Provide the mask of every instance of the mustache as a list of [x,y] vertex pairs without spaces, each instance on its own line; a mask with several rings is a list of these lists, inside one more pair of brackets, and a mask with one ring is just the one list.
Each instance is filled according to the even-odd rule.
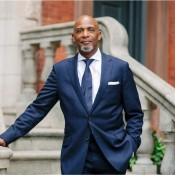
[[81,42],[92,42],[94,40],[88,39],[82,39]]

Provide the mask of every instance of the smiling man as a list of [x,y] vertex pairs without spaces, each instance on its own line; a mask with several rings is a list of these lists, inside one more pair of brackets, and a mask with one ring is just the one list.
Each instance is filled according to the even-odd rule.
[[[54,65],[52,70],[43,88],[38,95],[35,101],[28,106],[24,113],[20,115],[13,125],[7,131],[0,135],[0,145],[5,146],[25,135],[43,119],[59,99],[65,119],[65,126],[64,137],[61,154],[61,170],[63,175],[74,174],[78,175],[83,174],[125,174],[127,169],[130,157],[135,153],[141,143],[140,136],[142,132],[143,119],[143,115],[135,83],[133,79],[133,75],[129,67],[128,63],[120,59],[105,54],[99,50],[98,45],[102,37],[97,21],[89,16],[85,15],[78,18],[75,22],[72,37],[73,42],[76,44],[79,51],[74,57],[69,58]],[[122,117],[125,117],[126,127]]]
[[85,58],[89,58],[97,52],[98,48],[98,43],[102,36],[101,35],[97,21],[93,18],[89,18],[88,16],[81,16],[75,23],[74,27],[74,31],[72,35],[72,38],[74,42],[76,42],[78,48],[81,54],[84,55]]

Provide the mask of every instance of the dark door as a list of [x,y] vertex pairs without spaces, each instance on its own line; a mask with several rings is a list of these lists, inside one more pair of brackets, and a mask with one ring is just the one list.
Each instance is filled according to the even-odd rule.
[[116,19],[122,24],[123,24],[127,31],[129,36],[129,51],[130,55],[140,62],[144,64],[145,48],[145,27],[146,5],[146,1],[133,1],[129,0],[131,1],[94,1],[94,17],[109,16],[110,16]]

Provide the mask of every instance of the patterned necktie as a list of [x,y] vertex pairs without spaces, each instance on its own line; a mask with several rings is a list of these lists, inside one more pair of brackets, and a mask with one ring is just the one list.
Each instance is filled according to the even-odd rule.
[[92,77],[91,72],[89,67],[93,60],[94,62],[94,59],[85,59],[87,60],[82,60],[86,63],[86,67],[82,78],[82,82],[81,86],[83,94],[85,98],[85,99],[86,102],[89,112],[92,106]]

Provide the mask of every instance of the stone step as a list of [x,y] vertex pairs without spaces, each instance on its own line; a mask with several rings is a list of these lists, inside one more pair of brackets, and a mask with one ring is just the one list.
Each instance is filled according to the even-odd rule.
[[62,129],[58,129],[44,128],[40,129],[34,129],[25,136],[22,138],[21,138],[9,145],[10,149],[14,151],[22,151],[39,150],[59,150],[61,149],[64,132],[64,130]]
[[7,175],[60,175],[60,151],[56,150],[58,151],[15,151],[14,150],[13,155],[10,161],[10,165],[7,171]]

